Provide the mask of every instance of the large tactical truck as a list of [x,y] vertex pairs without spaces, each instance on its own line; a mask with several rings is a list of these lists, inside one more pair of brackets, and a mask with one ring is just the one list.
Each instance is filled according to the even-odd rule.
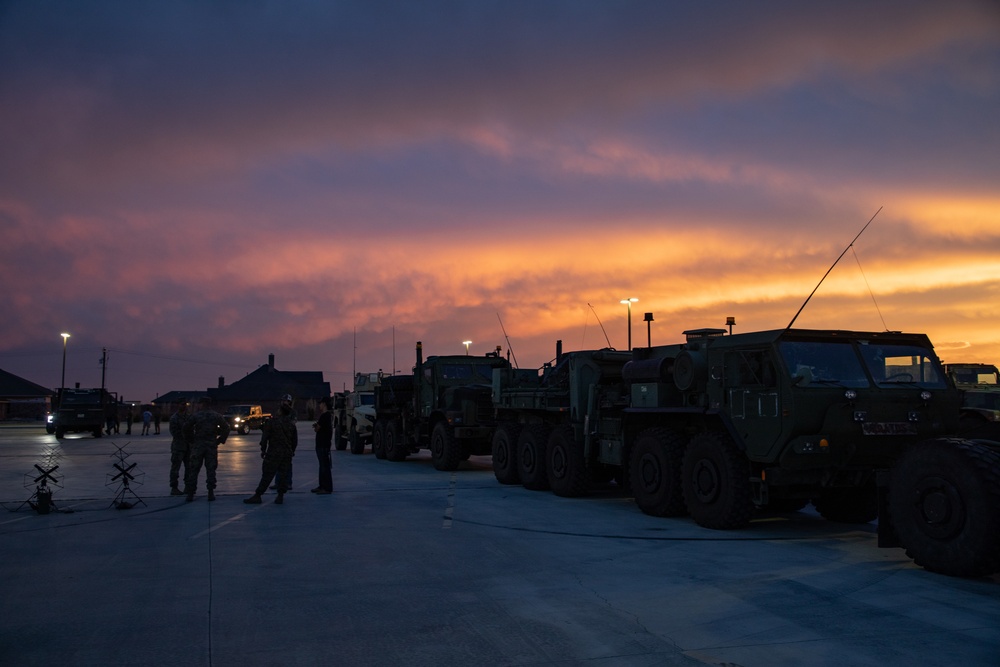
[[[918,334],[787,329],[730,335],[716,328],[686,331],[686,343],[634,349],[618,375],[614,365],[604,368],[595,382],[593,353],[570,355],[561,398],[545,396],[546,386],[527,392],[514,375],[506,388],[503,374],[496,373],[495,399],[500,420],[494,439],[494,469],[500,482],[512,482],[509,463],[501,456],[511,423],[517,429],[518,472],[524,485],[538,489],[546,484],[527,458],[545,462],[545,480],[558,494],[583,495],[595,480],[607,479],[609,467],[632,491],[641,510],[656,517],[689,515],[701,526],[722,530],[746,527],[756,508],[798,509],[810,502],[827,520],[863,523],[879,518],[879,546],[904,546],[908,555],[924,568],[952,575],[973,576],[1000,571],[1000,444],[948,437],[957,432],[962,392],[949,380],[926,335]],[[553,416],[556,401],[564,400],[566,414],[559,420]]]
[[589,441],[597,423],[590,419],[619,420],[629,404],[629,395],[621,370],[632,357],[631,353],[608,349],[563,353],[559,342],[554,364],[546,364],[539,372],[516,369],[497,369],[492,377],[497,424],[492,440],[493,467],[497,480],[504,484],[522,484],[528,489],[541,490],[550,488],[559,496],[577,496],[586,494],[592,482],[610,479],[623,469],[620,458],[600,456]]
[[351,454],[363,454],[366,446],[371,442],[374,430],[375,412],[375,390],[382,381],[382,371],[375,373],[355,373],[353,390],[343,393],[337,400],[337,406],[334,412],[334,445],[337,450],[345,450],[349,444]]
[[91,432],[95,438],[101,437],[106,419],[106,411],[108,407],[116,402],[116,397],[106,390],[98,388],[92,389],[74,389],[61,389],[58,398],[58,407],[53,411],[52,426],[56,438],[62,439],[67,432]]
[[954,363],[945,365],[946,372],[963,392],[959,435],[968,438],[983,438],[993,440],[1000,440],[1000,373],[995,365],[980,363]]
[[375,392],[375,421],[372,448],[377,458],[400,461],[421,449],[430,449],[433,465],[440,470],[455,470],[462,461],[473,455],[489,454],[494,426],[494,412],[491,395],[493,370],[510,368],[509,362],[500,356],[499,349],[484,356],[456,355],[423,357],[421,342],[416,343],[416,363],[413,374],[385,377]]

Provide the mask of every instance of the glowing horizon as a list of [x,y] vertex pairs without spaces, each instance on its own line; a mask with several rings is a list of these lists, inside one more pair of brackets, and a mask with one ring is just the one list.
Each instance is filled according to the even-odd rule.
[[[171,11],[87,2],[56,16],[29,2],[9,7],[0,26],[0,61],[7,65],[0,101],[0,227],[0,270],[9,315],[0,325],[0,368],[47,386],[58,384],[63,331],[71,331],[66,382],[100,380],[88,358],[102,347],[113,349],[108,384],[143,400],[173,389],[199,389],[256,369],[272,351],[283,370],[323,370],[338,389],[353,370],[409,369],[416,339],[428,354],[481,353],[506,345],[499,316],[522,368],[550,361],[558,339],[567,350],[602,346],[626,346],[624,296],[636,296],[632,344],[646,344],[642,312],[654,312],[653,344],[680,343],[682,330],[737,321],[736,332],[784,327],[834,260],[878,208],[883,210],[825,281],[795,326],[925,332],[946,360],[1000,363],[1000,132],[1000,9],[971,0],[944,5],[887,1],[848,7],[790,4],[724,7],[602,3],[537,12],[521,4],[371,8],[365,3],[300,7],[279,17],[244,7],[237,35],[226,12],[209,4],[179,3]],[[429,20],[413,31],[414,10]]]

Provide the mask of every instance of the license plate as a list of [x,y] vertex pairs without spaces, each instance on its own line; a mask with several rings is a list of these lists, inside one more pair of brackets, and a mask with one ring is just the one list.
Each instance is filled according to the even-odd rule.
[[887,435],[916,435],[916,428],[912,423],[906,422],[863,422],[862,427],[864,435],[886,436]]

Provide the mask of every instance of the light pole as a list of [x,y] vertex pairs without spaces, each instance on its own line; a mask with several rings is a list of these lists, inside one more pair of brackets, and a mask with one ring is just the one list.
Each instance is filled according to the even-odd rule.
[[466,354],[468,357],[469,353],[469,349],[472,342],[471,340],[467,340],[462,342],[466,349]]
[[63,350],[62,371],[62,375],[60,389],[60,398],[65,386],[65,380],[66,358],[67,341],[70,336],[70,333],[61,333],[62,338],[64,343]]
[[636,298],[632,297],[631,298],[625,299],[620,300],[620,303],[627,305],[628,311],[628,350],[632,350],[631,331],[632,330],[631,323],[631,313],[632,303],[640,301]]

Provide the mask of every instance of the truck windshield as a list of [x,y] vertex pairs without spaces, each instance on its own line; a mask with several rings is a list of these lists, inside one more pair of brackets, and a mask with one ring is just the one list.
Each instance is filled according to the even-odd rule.
[[943,372],[931,351],[917,346],[907,345],[897,345],[863,342],[858,346],[865,364],[878,386],[883,387],[898,385],[919,386],[925,388],[942,388],[946,386]]
[[839,342],[809,342],[787,341],[781,343],[779,349],[789,374],[793,379],[800,378],[796,382],[797,386],[828,385],[856,388],[868,387],[870,384],[858,357],[849,341]]

